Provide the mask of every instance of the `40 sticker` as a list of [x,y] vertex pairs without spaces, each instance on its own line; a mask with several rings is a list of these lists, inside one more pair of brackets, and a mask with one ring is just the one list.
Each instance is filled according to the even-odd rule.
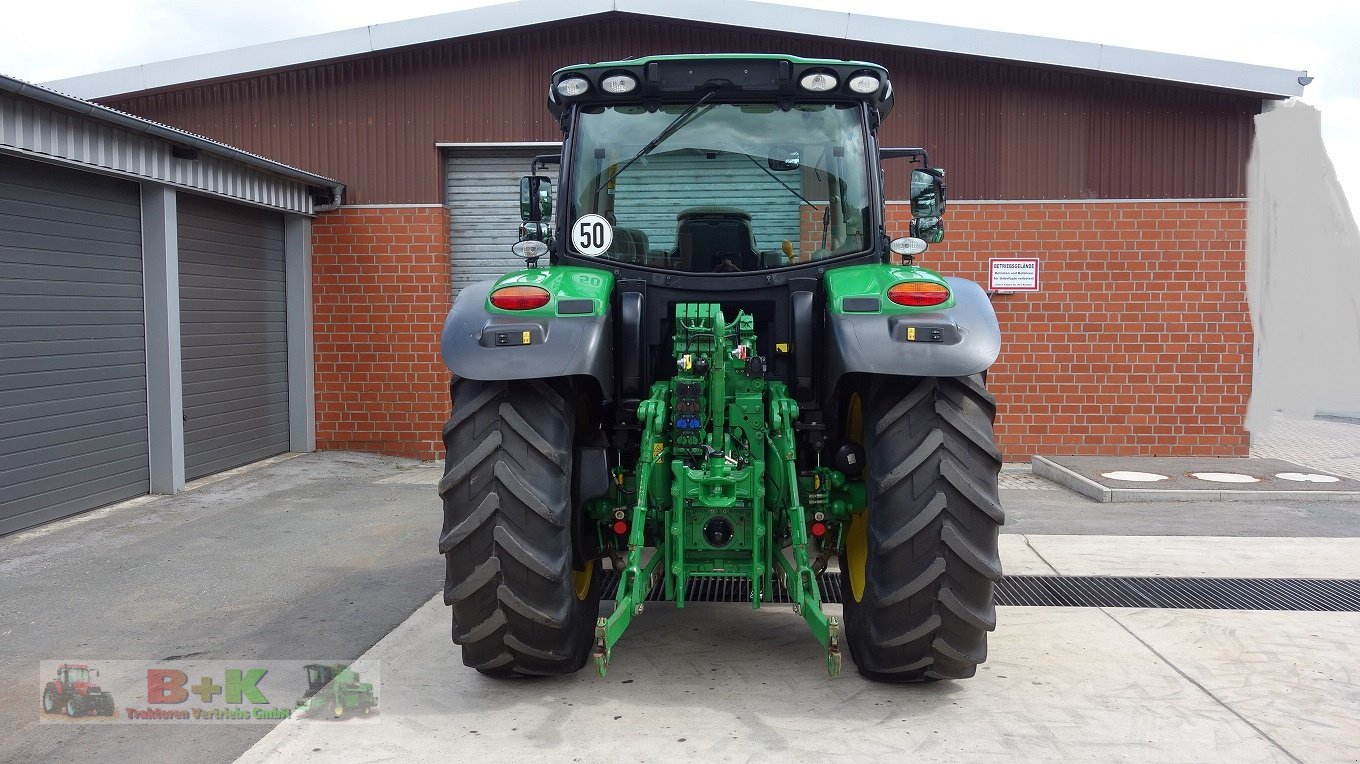
[[597,256],[607,251],[612,243],[613,229],[609,222],[602,216],[595,214],[588,214],[579,218],[572,226],[570,235],[575,249],[581,254],[591,256]]

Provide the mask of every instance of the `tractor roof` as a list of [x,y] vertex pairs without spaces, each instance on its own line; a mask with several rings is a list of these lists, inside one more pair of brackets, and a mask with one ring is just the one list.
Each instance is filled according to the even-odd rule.
[[808,58],[789,55],[745,53],[718,54],[660,55],[563,67],[554,72],[549,92],[549,108],[558,118],[569,104],[648,103],[693,101],[712,91],[714,101],[805,102],[858,101],[875,106],[883,117],[892,109],[894,89],[884,66],[864,61]]

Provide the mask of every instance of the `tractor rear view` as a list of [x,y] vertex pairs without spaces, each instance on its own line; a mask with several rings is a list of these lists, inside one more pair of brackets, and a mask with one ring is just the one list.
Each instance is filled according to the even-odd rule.
[[[913,259],[943,236],[944,181],[922,148],[879,148],[876,130],[894,105],[888,72],[876,64],[767,55],[656,56],[565,68],[552,75],[548,105],[564,132],[562,154],[539,157],[520,186],[523,223],[515,250],[527,267],[461,291],[443,328],[443,356],[454,376],[439,548],[446,558],[445,602],[452,607],[452,632],[467,665],[495,676],[564,674],[592,662],[603,676],[626,629],[655,600],[681,607],[705,583],[724,582],[756,608],[787,600],[820,642],[831,675],[841,672],[843,640],[861,675],[897,682],[969,677],[986,658],[986,635],[995,625],[993,586],[1001,574],[996,537],[1003,518],[996,483],[1002,458],[993,441],[994,402],[984,376],[999,352],[1000,334],[990,302],[978,284],[922,268]],[[889,238],[882,161],[894,158],[909,175],[910,237]],[[825,584],[839,580],[844,621],[825,612]],[[550,181],[536,170],[561,165],[556,204]],[[604,581],[613,607],[600,608]]]

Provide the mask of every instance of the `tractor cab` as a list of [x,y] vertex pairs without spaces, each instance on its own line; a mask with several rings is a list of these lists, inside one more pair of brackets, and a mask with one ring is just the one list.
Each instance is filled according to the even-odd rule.
[[86,684],[90,682],[91,673],[88,667],[81,665],[64,665],[58,669],[58,677],[63,685],[75,687],[81,684]]
[[304,697],[310,697],[321,691],[334,678],[335,672],[334,667],[320,664],[309,664],[304,667],[307,675],[308,685]]
[[833,260],[881,262],[887,253],[874,129],[893,107],[892,86],[883,67],[866,63],[751,55],[697,61],[692,57],[668,56],[565,68],[555,73],[548,103],[566,133],[563,156],[541,158],[562,163],[557,226],[551,225],[552,197],[546,177],[530,176],[521,183],[522,239],[539,242],[520,249],[536,257],[550,254],[554,263],[702,275],[760,274]]

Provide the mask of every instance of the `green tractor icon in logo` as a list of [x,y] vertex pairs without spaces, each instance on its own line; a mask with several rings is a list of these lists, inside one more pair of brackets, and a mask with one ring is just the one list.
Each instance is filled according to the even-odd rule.
[[378,705],[372,683],[361,682],[359,673],[353,671],[345,664],[309,664],[304,667],[307,673],[308,687],[305,696],[297,702],[297,714],[308,715],[331,713],[336,719],[355,713],[367,715]]
[[[60,664],[53,680],[46,683],[42,697],[43,711],[48,714],[65,714],[71,717],[80,717],[91,713],[102,716],[113,716],[115,708],[113,697],[91,681],[91,669],[85,664]],[[98,676],[98,671],[93,671],[94,676]]]

